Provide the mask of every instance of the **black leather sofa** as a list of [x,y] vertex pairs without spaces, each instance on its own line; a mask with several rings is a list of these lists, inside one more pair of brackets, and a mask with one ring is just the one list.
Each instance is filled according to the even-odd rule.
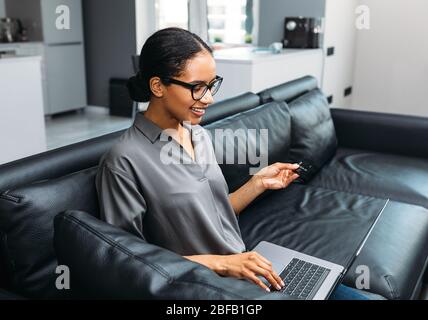
[[[370,291],[389,299],[417,299],[424,281],[428,252],[428,118],[329,108],[313,77],[305,77],[264,91],[258,94],[248,93],[210,106],[202,124],[208,130],[229,128],[235,130],[240,128],[269,129],[268,155],[270,163],[278,161],[297,161],[303,158],[314,163],[315,170],[307,182],[294,183],[284,190],[265,193],[240,215],[239,222],[246,247],[251,250],[262,239],[333,261],[348,256],[360,234],[361,226],[368,223],[385,199],[391,200],[359,255],[344,277],[344,284],[354,287],[358,276],[355,269],[362,264],[370,269]],[[99,159],[124,131],[121,131],[33,156],[0,166],[0,295],[0,299],[32,298],[39,299],[113,298],[148,299],[287,299],[291,297],[275,293],[267,293],[247,281],[221,277],[210,270],[168,251],[145,242],[139,238],[98,219],[98,204],[94,181]],[[248,165],[222,165],[222,169],[231,192],[248,179]],[[58,290],[56,286],[62,273],[55,268],[63,264],[69,268],[70,290]],[[236,155],[241,151],[239,145],[235,147]]]

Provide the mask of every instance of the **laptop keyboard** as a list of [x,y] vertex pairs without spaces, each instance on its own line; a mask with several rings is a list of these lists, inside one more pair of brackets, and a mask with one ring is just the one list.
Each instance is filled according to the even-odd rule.
[[[331,270],[296,258],[294,258],[286,267],[280,275],[281,279],[285,282],[285,286],[279,291],[292,296],[311,301]],[[271,290],[276,290],[271,287]]]

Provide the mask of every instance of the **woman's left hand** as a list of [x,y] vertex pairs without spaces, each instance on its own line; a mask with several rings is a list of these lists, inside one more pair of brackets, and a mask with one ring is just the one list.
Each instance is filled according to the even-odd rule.
[[299,164],[282,163],[278,162],[273,164],[262,169],[254,175],[252,179],[255,179],[257,184],[259,184],[264,190],[271,189],[280,189],[285,188],[293,181],[299,177],[299,175],[293,171],[299,168]]

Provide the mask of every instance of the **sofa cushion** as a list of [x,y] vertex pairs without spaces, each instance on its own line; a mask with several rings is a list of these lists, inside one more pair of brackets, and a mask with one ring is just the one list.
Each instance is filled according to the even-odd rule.
[[55,217],[55,231],[54,242],[59,264],[68,266],[71,277],[69,294],[71,298],[124,299],[202,299],[210,300],[223,299],[290,299],[286,296],[278,293],[267,293],[262,289],[249,281],[232,278],[221,277],[211,270],[199,264],[186,259],[173,252],[148,243],[138,237],[112,225],[103,222],[83,212],[75,211],[68,211]]
[[[223,119],[204,126],[211,135],[216,153],[217,160],[221,168],[229,187],[230,192],[234,191],[247,181],[250,177],[250,167],[258,171],[262,165],[286,160],[290,144],[290,116],[288,108],[286,104],[281,102],[272,102],[255,108]],[[216,138],[217,133],[224,134],[224,139]],[[265,156],[263,159],[260,158],[261,154]]]
[[[254,203],[241,213],[239,221],[242,236],[248,249],[253,248],[262,239],[302,252],[343,265],[352,261],[349,261],[372,222],[375,214],[384,203],[384,199],[292,183],[288,188],[273,192],[269,196]],[[370,272],[370,291],[390,299],[409,299],[414,297],[414,291],[420,283],[425,267],[425,261],[428,255],[428,209],[390,200],[359,256],[349,268],[344,283],[355,288],[357,265],[368,265]]]
[[98,204],[94,181],[97,168],[92,168],[57,179],[36,183],[0,194],[0,231],[3,235],[0,247],[0,263],[7,273],[8,289],[23,296],[38,298],[51,298],[59,296],[60,292],[55,288],[54,281],[56,276],[55,271],[57,264],[53,246],[53,220],[56,214],[68,209],[77,209],[84,210],[93,214],[98,214]]
[[294,100],[289,103],[292,127],[291,132],[292,136],[291,145],[289,156],[289,162],[298,162],[302,161],[307,165],[313,166],[305,180],[310,180],[316,173],[330,158],[334,156],[337,146],[337,141],[334,127],[327,100],[319,89],[315,89]]
[[293,183],[286,188],[274,191],[263,199],[251,204],[240,214],[239,223],[243,239],[248,249],[252,249],[262,240],[273,242],[279,245],[345,266],[350,264],[354,254],[382,208],[385,204],[386,200],[323,189]]
[[410,157],[398,155],[353,149],[343,148],[339,148],[333,158],[326,164],[315,178],[309,184],[334,190],[338,190],[383,198],[390,198],[397,201],[418,205],[428,208],[428,159]]

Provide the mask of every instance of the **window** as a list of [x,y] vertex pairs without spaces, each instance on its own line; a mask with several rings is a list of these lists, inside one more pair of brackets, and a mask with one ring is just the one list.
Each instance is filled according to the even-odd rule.
[[156,30],[157,30],[169,27],[179,27],[185,29],[189,29],[189,4],[188,0],[155,0],[156,22]]
[[218,42],[222,42],[230,44],[237,44],[252,43],[253,23],[253,0],[207,0],[208,21],[208,39],[211,43]]
[[145,9],[139,21],[141,26],[145,25],[146,34],[139,36],[139,43],[141,43],[154,31],[168,27],[180,27],[191,31],[197,34],[203,39],[211,43],[218,42],[235,45],[235,44],[256,43],[257,25],[254,21],[258,16],[252,12],[258,10],[259,0],[143,0],[136,2],[148,4],[141,7],[141,10]]

